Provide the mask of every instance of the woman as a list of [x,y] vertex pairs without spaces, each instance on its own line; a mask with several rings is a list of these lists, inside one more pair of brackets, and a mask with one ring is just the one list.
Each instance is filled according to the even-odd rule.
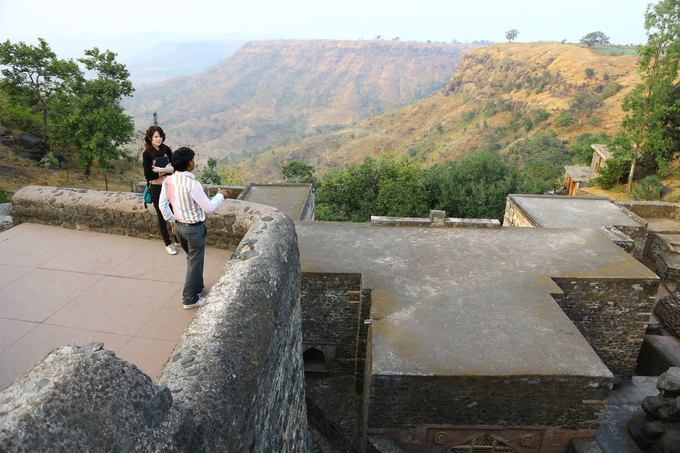
[[173,245],[169,234],[167,224],[163,217],[159,207],[159,201],[163,180],[174,171],[172,164],[172,152],[168,146],[164,144],[166,136],[161,127],[157,126],[152,126],[146,131],[145,140],[145,150],[142,155],[144,172],[152,198],[153,205],[156,211],[158,222],[158,226],[164,242],[166,251],[171,255],[176,255],[177,251]]

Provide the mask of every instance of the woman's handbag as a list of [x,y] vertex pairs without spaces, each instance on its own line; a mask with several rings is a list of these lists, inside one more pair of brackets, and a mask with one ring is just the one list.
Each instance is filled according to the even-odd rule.
[[143,193],[143,199],[145,206],[152,203],[152,199],[151,194],[149,189],[149,185],[148,183]]

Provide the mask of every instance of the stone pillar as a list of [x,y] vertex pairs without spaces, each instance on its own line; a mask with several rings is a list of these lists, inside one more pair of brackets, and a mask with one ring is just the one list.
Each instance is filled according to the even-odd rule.
[[430,213],[431,226],[436,227],[444,227],[445,225],[446,216],[446,212],[442,210],[431,210]]

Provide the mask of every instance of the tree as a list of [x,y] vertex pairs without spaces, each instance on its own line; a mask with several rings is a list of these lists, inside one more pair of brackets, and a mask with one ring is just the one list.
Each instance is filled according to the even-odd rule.
[[610,38],[600,31],[595,31],[597,32],[592,32],[587,34],[581,38],[580,43],[585,44],[589,47],[591,47],[594,45],[610,45]]
[[39,38],[39,46],[28,45],[23,42],[14,45],[8,40],[0,45],[0,65],[7,66],[1,71],[4,79],[0,79],[0,85],[12,103],[41,114],[43,123],[42,128],[43,141],[47,141],[49,109],[49,103],[55,93],[63,91],[65,82],[79,72],[77,64],[71,60],[59,60],[44,39]]
[[519,33],[520,32],[516,29],[513,29],[509,31],[506,31],[505,36],[509,43],[516,39]]
[[680,55],[680,0],[663,0],[657,4],[648,6],[645,16],[645,26],[648,38],[647,44],[638,48],[639,59],[638,70],[641,75],[641,82],[623,98],[622,109],[627,112],[622,122],[622,131],[615,139],[622,152],[627,152],[631,162],[627,186],[628,192],[632,190],[633,178],[638,161],[645,158],[653,160],[661,167],[666,165],[666,157],[673,142],[666,132],[667,117],[677,114],[680,103],[673,94],[674,87],[678,74],[678,59]]
[[491,151],[476,151],[457,161],[434,165],[430,170],[430,177],[431,191],[434,208],[446,211],[448,216],[467,218],[491,218],[502,219],[506,201],[507,195],[513,193],[543,193],[552,188],[552,186],[529,177],[510,165],[503,162],[497,152]]
[[569,152],[564,144],[557,136],[555,132],[549,132],[547,133],[538,133],[532,137],[518,141],[509,148],[507,156],[507,160],[526,173],[551,185],[555,185],[564,172],[564,166],[572,164],[574,159],[573,154]]
[[76,150],[76,159],[80,167],[85,169],[85,174],[89,176],[92,165],[96,161],[103,170],[108,172],[112,167],[111,160],[121,157],[123,153],[121,146],[129,141],[135,131],[131,118],[125,114],[120,102],[123,97],[131,95],[134,89],[129,79],[129,73],[124,65],[116,62],[116,54],[109,51],[100,52],[98,48],[85,51],[85,57],[78,60],[90,74],[95,74],[96,78],[87,78],[81,70],[65,83],[64,91],[54,94],[50,105],[55,114],[50,127],[53,143],[62,146],[73,146]]
[[390,155],[383,155],[378,159],[366,158],[361,165],[351,165],[345,170],[336,170],[326,175],[317,191],[315,202],[315,214],[317,219],[322,220],[364,222],[370,220],[371,215],[410,217],[425,216],[429,211],[428,194],[425,188],[425,179],[427,175],[420,165],[407,158]]
[[199,173],[198,178],[199,182],[205,184],[209,184],[218,185],[222,184],[222,179],[217,168],[217,159],[210,157],[207,161],[207,166],[204,170]]
[[571,102],[570,107],[579,119],[580,124],[580,117],[588,117],[592,115],[594,111],[604,105],[603,99],[586,88],[577,92]]
[[292,183],[310,183],[316,185],[318,181],[313,174],[315,170],[313,166],[300,161],[294,160],[282,167],[282,173],[286,181]]
[[578,163],[591,165],[594,150],[591,145],[594,144],[607,144],[609,141],[609,137],[604,133],[590,134],[592,133],[586,133],[577,137],[577,141],[570,148],[571,153],[576,156]]

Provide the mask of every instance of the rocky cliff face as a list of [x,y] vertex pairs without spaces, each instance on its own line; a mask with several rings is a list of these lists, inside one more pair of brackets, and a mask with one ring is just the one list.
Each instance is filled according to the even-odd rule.
[[135,118],[136,127],[144,130],[152,123],[154,111],[158,112],[160,124],[167,133],[169,145],[189,144],[195,146],[203,157],[223,157],[230,154],[259,150],[321,131],[333,130],[370,116],[402,106],[441,90],[463,55],[475,47],[470,45],[387,41],[345,41],[315,40],[311,41],[257,41],[246,44],[237,52],[209,69],[194,76],[175,78],[160,84],[139,89],[132,100],[126,102],[127,112]]

